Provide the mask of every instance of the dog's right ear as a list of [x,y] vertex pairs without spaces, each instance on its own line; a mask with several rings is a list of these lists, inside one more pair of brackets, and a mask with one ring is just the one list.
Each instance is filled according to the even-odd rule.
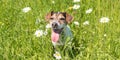
[[55,12],[52,11],[46,15],[45,18],[47,21],[48,21],[53,14]]

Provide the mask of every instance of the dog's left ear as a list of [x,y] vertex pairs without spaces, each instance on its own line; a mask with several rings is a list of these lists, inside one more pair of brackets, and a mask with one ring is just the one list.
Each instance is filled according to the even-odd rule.
[[55,12],[52,11],[46,15],[45,18],[47,21],[48,21],[53,14]]
[[67,23],[69,24],[73,19],[73,17],[67,13],[65,11],[64,14],[66,18]]

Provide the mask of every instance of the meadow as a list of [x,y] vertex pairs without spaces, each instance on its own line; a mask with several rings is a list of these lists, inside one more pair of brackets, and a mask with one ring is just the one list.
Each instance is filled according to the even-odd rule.
[[[45,15],[50,12],[53,11],[57,11],[66,12],[72,15],[74,18],[71,24],[69,24],[74,36],[72,46],[73,57],[69,56],[62,56],[61,60],[120,60],[120,0],[82,0],[79,2],[73,2],[73,0],[0,0],[0,60],[55,60],[54,56],[53,55],[52,45],[50,36],[51,34],[50,28],[46,28],[47,23],[48,24],[45,19]],[[37,37],[36,37],[35,33],[37,29],[38,30],[46,31],[47,33],[41,36]],[[106,17],[109,21],[105,22],[102,22],[100,21],[102,17]],[[22,8],[29,7],[30,7],[30,10],[28,12],[24,12]],[[75,4],[80,5],[78,8],[74,9],[73,8],[73,7]],[[91,8],[93,10],[89,13],[86,13],[86,9],[87,10]],[[84,22],[88,21],[87,22],[87,23]],[[77,24],[75,23],[76,21],[77,23]]]

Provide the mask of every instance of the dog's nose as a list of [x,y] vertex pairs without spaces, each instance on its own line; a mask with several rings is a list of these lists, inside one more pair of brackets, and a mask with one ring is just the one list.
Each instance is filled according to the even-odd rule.
[[58,25],[55,21],[53,24],[52,22],[52,27],[56,29],[58,26]]

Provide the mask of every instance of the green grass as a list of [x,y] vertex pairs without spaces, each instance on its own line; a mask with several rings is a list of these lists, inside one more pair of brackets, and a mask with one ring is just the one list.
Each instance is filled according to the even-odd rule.
[[[73,23],[70,24],[70,26],[72,30],[74,35],[73,48],[74,57],[72,59],[71,56],[62,56],[62,60],[119,60],[120,58],[120,0],[81,0],[81,2],[75,3],[74,4],[72,0],[55,0],[55,4],[52,4],[52,0],[0,0],[0,60],[55,60],[52,53],[52,44],[50,38],[50,29],[48,29],[48,34],[45,36],[39,37],[39,38],[34,36],[34,34],[37,29],[41,29],[44,30],[46,29],[45,26],[47,23],[45,22],[45,18],[44,18],[47,13],[53,10],[56,11],[65,11],[72,15],[74,18],[73,22],[74,21],[78,21],[80,24],[81,25],[77,26]],[[109,17],[110,21],[110,22],[104,24],[99,22],[99,21],[101,17]],[[80,8],[76,10],[72,10],[68,9],[70,7],[74,5],[75,4],[80,4]],[[31,7],[31,9],[29,12],[25,13],[21,12],[24,7]],[[85,11],[90,8],[94,8],[93,9],[92,13],[89,14],[85,14]],[[87,26],[85,26],[84,27],[83,22],[87,20],[91,23]],[[42,21],[38,23],[40,24],[35,24],[36,20],[37,19],[39,18]],[[108,36],[104,37],[104,35],[105,34]]]

